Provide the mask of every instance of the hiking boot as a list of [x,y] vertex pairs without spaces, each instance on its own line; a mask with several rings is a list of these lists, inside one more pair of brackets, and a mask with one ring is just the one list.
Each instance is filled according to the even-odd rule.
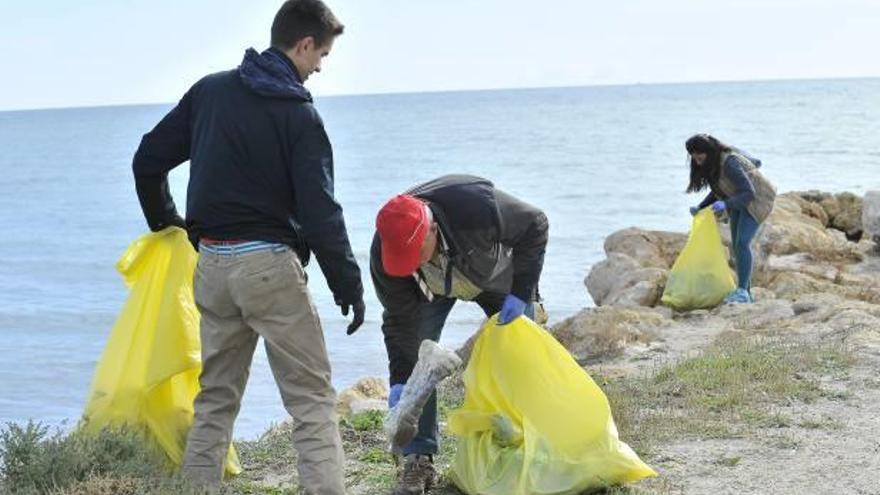
[[726,296],[724,300],[724,304],[735,304],[752,303],[753,300],[749,292],[742,288],[738,288]]
[[418,454],[410,454],[404,457],[404,465],[402,470],[399,475],[397,484],[392,495],[423,495],[434,486],[436,479],[436,473],[431,456]]

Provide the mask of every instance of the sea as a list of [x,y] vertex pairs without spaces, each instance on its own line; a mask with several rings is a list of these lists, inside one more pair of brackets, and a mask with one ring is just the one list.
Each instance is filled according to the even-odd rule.
[[[368,277],[368,253],[378,209],[388,198],[414,185],[448,173],[469,173],[491,179],[498,187],[544,210],[550,220],[550,235],[540,287],[552,325],[593,304],[583,282],[592,265],[604,259],[603,238],[629,226],[686,232],[690,222],[689,208],[702,198],[684,193],[689,178],[684,141],[694,133],[707,132],[762,159],[764,174],[782,191],[817,189],[859,193],[880,189],[880,78],[690,84],[637,85],[320,97],[315,100],[334,148],[337,198],[343,206],[351,242],[364,276],[367,309],[365,324],[354,336],[345,336],[346,320],[340,313],[315,262],[308,267],[310,287],[323,322],[336,387],[340,390],[367,376],[387,377],[387,359],[381,332],[381,310]],[[128,293],[114,265],[129,244],[148,230],[137,201],[130,164],[139,141],[174,104],[163,104],[0,112],[0,229],[0,375],[0,423],[33,420],[66,429],[81,416],[96,363]],[[234,437],[251,439],[287,417],[262,349],[258,347]],[[475,304],[461,302],[455,306],[441,337],[445,345],[459,344],[477,328],[484,316]],[[181,212],[185,207],[188,166],[184,163],[171,173],[172,193]]]

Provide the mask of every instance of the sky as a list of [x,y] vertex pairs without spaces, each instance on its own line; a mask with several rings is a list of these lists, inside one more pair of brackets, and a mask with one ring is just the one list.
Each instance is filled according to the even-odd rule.
[[[347,28],[322,68],[306,85],[317,95],[358,94],[558,86],[880,76],[880,59],[875,54],[880,42],[880,0],[869,0],[463,0],[325,0]],[[174,102],[203,75],[237,66],[247,46],[262,49],[268,46],[270,24],[281,0],[44,0],[35,2],[0,0],[0,110]]]

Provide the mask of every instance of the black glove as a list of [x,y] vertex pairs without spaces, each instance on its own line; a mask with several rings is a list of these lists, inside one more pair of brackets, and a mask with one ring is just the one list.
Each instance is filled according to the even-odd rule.
[[351,308],[353,313],[353,319],[347,329],[347,335],[353,335],[364,322],[365,306],[363,299],[361,299],[353,303],[347,303],[337,300],[336,302],[341,308],[341,312],[343,316],[347,316],[349,312],[349,308]]

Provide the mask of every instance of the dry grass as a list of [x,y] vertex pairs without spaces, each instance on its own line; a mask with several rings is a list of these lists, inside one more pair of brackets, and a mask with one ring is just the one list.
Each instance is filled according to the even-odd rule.
[[622,436],[641,454],[649,456],[658,445],[680,439],[733,438],[750,436],[760,429],[786,427],[794,421],[790,418],[777,412],[778,407],[799,403],[809,403],[821,398],[837,399],[840,395],[821,386],[819,377],[840,371],[851,365],[854,359],[850,349],[838,343],[807,343],[776,339],[728,336],[718,342],[703,354],[657,370],[645,376],[603,383]]
[[157,495],[194,493],[182,480],[171,475],[164,456],[145,442],[140,432],[124,429],[109,429],[96,434],[53,432],[43,425],[31,422],[25,425],[7,424],[0,434],[0,493],[71,495],[138,494]]

